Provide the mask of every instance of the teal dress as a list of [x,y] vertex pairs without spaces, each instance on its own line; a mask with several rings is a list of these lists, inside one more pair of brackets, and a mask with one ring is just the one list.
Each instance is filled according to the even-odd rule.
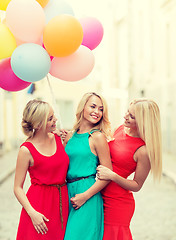
[[[99,163],[98,157],[92,153],[89,144],[89,140],[90,134],[86,133],[82,134],[74,133],[70,140],[68,142],[66,146],[65,150],[69,157],[70,162],[68,171],[67,175],[68,183],[67,182],[68,189],[69,199],[73,197],[77,194],[85,192],[88,189],[95,183],[96,168]],[[73,208],[71,203],[69,200],[69,215],[66,228],[65,236],[64,240],[79,240],[77,239],[86,240],[102,240],[103,236],[104,228],[104,223],[103,202],[102,197],[100,191],[87,201],[77,211]],[[79,179],[82,177],[88,177],[86,178]],[[69,182],[69,180],[73,180],[73,182]]]

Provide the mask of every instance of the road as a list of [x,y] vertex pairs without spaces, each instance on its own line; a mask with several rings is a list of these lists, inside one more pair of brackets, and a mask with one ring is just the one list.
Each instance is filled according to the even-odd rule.
[[[158,184],[153,183],[152,179],[149,177],[145,183],[141,191],[134,194],[136,201],[136,210],[132,221],[131,228],[134,240],[176,240],[176,185],[173,184],[172,181],[165,177],[163,177],[161,182]],[[14,175],[11,175],[0,187],[0,240],[15,240],[16,232],[18,224],[21,207],[14,196],[13,191],[13,183]],[[30,182],[28,180],[25,188],[26,190]]]

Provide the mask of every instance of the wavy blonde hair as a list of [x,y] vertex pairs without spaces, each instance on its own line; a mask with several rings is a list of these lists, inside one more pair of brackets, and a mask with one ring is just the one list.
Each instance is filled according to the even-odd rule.
[[50,107],[48,103],[40,100],[35,99],[33,100],[32,100],[27,103],[25,108],[23,112],[23,118],[21,124],[23,133],[27,136],[29,137],[33,137],[35,133],[39,126],[43,126],[46,127],[48,115],[49,115]]
[[86,104],[91,97],[94,96],[98,97],[101,101],[103,106],[103,112],[102,117],[98,124],[94,127],[91,129],[99,129],[105,136],[108,141],[109,141],[112,139],[111,126],[108,115],[108,111],[107,104],[104,98],[96,93],[92,92],[91,92],[84,94],[78,105],[76,113],[76,121],[73,127],[73,132],[77,132],[79,130],[83,116],[84,109]]
[[161,130],[160,115],[160,111],[158,105],[152,100],[144,98],[140,98],[142,99],[136,99],[131,102],[134,106],[135,117],[138,130],[141,139],[145,141],[146,147],[149,157],[151,165],[151,171],[153,175],[154,179],[160,179],[162,172],[162,143]]

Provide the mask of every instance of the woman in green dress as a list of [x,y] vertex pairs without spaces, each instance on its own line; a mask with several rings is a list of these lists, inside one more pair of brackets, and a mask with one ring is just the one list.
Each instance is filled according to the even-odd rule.
[[104,228],[103,200],[100,191],[110,182],[96,179],[96,169],[98,164],[101,164],[111,169],[112,169],[111,160],[107,141],[111,139],[111,130],[108,118],[107,106],[104,99],[95,93],[86,93],[81,100],[78,106],[76,116],[77,120],[73,128],[72,132],[68,133],[64,141],[65,149],[69,157],[70,161],[67,177],[68,192],[70,201],[69,204],[69,215],[64,240],[76,240],[80,239],[89,240],[102,240]]

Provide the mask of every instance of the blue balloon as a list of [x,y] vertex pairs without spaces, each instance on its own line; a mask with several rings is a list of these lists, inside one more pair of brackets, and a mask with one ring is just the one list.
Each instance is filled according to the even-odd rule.
[[51,64],[50,56],[49,55],[45,49],[39,45],[32,43],[26,43],[17,47],[12,54],[11,59],[11,67],[16,76],[25,81],[30,82],[34,82],[38,81],[42,79],[48,74],[50,70]]
[[50,0],[49,2],[44,9],[46,19],[46,23],[47,23],[54,17],[59,15],[66,14],[74,16],[74,12],[72,8],[68,3],[63,0]]

